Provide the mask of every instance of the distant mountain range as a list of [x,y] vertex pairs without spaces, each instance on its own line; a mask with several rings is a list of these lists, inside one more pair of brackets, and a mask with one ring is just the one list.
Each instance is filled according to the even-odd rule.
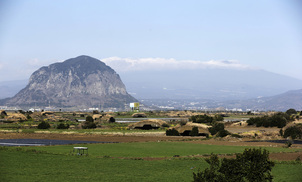
[[291,108],[293,108],[297,110],[302,110],[302,89],[298,89],[300,90],[294,90],[290,91],[277,95],[269,97],[257,98],[258,99],[241,100],[227,101],[220,105],[224,105],[224,107],[233,108],[244,108],[244,109],[248,108],[254,110],[268,110],[285,111]]
[[[125,86],[116,72],[104,63],[94,58],[87,56],[80,56],[75,58],[69,59],[61,63],[55,63],[48,66],[45,66],[39,69],[32,74],[26,87],[24,88],[11,98],[0,100],[0,105],[27,107],[31,107],[35,106],[44,107],[48,106],[66,108],[76,108],[80,109],[93,107],[110,108],[117,108],[124,109],[126,104],[137,101],[137,100],[127,93]],[[9,86],[5,85],[9,88],[15,88]],[[22,84],[18,84],[17,86],[22,86]]]
[[[56,63],[38,70],[31,77],[28,85],[12,99],[6,100],[3,104],[37,103],[37,101],[27,96],[35,93],[35,97],[38,95],[44,98],[43,104],[45,105],[57,103],[62,106],[81,105],[86,105],[97,106],[101,104],[116,103],[121,103],[122,100],[127,101],[135,101],[134,97],[141,100],[178,100],[197,101],[204,100],[203,104],[207,104],[210,107],[247,108],[257,110],[285,110],[289,108],[293,108],[301,110],[302,96],[301,90],[302,86],[302,80],[261,70],[251,69],[242,70],[232,69],[220,69],[216,68],[189,70],[131,71],[119,73],[121,77],[121,81],[116,72],[100,61],[87,56],[82,56],[68,60],[62,63]],[[12,97],[25,86],[27,81],[22,81],[0,82],[0,98]],[[95,93],[109,95],[111,96],[105,99],[97,100],[98,96],[89,98],[90,102],[85,102],[86,97],[79,96],[78,94],[92,94]],[[49,99],[50,94],[55,99]],[[33,90],[28,90],[32,88],[36,88]],[[38,94],[42,91],[42,95]],[[120,93],[117,95],[112,93]]]
[[290,90],[302,89],[302,81],[294,78],[273,73],[261,70],[248,70],[214,69],[201,69],[199,70],[187,70],[183,71],[179,70],[169,71],[140,71],[120,73],[121,77],[127,88],[128,92],[138,99],[185,99],[192,100],[207,99],[223,101],[230,100],[243,100],[277,95]]

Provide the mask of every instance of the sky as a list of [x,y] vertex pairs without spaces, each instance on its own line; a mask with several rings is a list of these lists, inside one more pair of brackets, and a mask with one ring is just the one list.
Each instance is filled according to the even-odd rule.
[[32,73],[40,67],[82,55],[88,55],[103,61],[118,72],[133,71],[140,69],[154,70],[159,69],[201,69],[212,68],[235,69],[261,69],[280,74],[302,79],[302,1],[296,0],[188,0],[126,0],[28,0],[0,0],[0,81],[28,79]]

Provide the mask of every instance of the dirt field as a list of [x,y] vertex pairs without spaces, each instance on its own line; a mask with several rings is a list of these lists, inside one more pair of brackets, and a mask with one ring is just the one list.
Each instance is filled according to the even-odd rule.
[[[236,138],[228,138],[218,139],[200,140],[204,138],[198,137],[178,137],[156,136],[123,136],[109,135],[87,134],[60,134],[54,133],[56,134],[50,133],[46,134],[40,133],[0,133],[0,139],[42,139],[65,140],[72,140],[91,141],[114,142],[141,142],[164,141],[179,141],[195,143],[214,145],[220,145],[243,146],[248,146],[271,147],[282,147],[286,145],[284,143],[266,142],[257,142],[251,139],[245,138],[246,139]],[[270,153],[270,159],[273,160],[285,161],[290,160],[295,160],[299,157],[302,158],[302,152],[298,152],[294,153]],[[293,144],[292,148],[302,149],[302,144]],[[225,157],[224,155],[220,157]],[[231,155],[227,157],[232,157]],[[150,160],[149,158],[145,160]],[[154,160],[159,160],[158,158]]]

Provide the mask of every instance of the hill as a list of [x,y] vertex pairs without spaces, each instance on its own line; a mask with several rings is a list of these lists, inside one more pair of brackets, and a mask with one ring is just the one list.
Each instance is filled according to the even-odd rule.
[[294,90],[301,89],[302,80],[261,70],[212,69],[199,69],[197,70],[188,70],[146,71],[121,72],[120,75],[128,90],[132,95],[139,99],[185,99],[189,100],[208,99],[224,101],[228,100],[249,99],[260,97],[267,97],[280,94],[290,90]]
[[87,108],[91,107],[114,108],[124,108],[126,103],[133,102],[137,100],[127,93],[125,86],[116,72],[104,63],[94,58],[87,56],[80,56],[78,57],[69,59],[60,63],[55,63],[48,66],[45,66],[39,69],[32,74],[26,87],[16,94],[14,97],[2,100],[0,104],[4,105],[13,106],[30,107],[35,106],[46,107],[44,106],[75,108]]
[[300,90],[292,90],[284,93],[269,97],[265,97],[261,98],[253,99],[242,101],[230,101],[225,103],[226,107],[243,108],[248,108],[254,110],[268,110],[285,111],[291,108],[293,108],[297,110],[302,110],[302,89],[298,89]]

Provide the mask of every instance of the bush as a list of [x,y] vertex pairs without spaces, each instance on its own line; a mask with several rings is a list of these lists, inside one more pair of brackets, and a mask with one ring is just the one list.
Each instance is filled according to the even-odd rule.
[[220,130],[217,134],[216,136],[219,137],[224,137],[231,134],[231,133],[226,130],[222,129],[224,130]]
[[97,127],[95,123],[93,122],[85,121],[82,126],[83,129],[93,129]]
[[115,122],[115,118],[111,117],[110,116],[109,121],[110,123],[114,123]]
[[196,116],[192,116],[188,119],[194,123],[212,123],[214,120],[214,118],[206,115],[194,115]]
[[199,134],[198,127],[193,127],[192,130],[189,135],[192,136],[198,136]]
[[162,124],[162,127],[168,127],[170,126],[166,123]]
[[170,129],[166,130],[166,136],[180,136],[179,132],[174,128],[172,129]]
[[222,115],[218,114],[214,116],[214,121],[223,121],[224,119]]
[[297,125],[289,127],[284,131],[283,136],[285,138],[286,138],[290,136],[293,139],[299,138],[300,140],[302,137],[302,125]]
[[271,116],[267,116],[259,117],[249,118],[251,119],[247,120],[248,125],[256,125],[256,127],[262,127],[260,126],[269,127],[276,127],[281,128],[285,126],[288,122],[293,120],[289,115],[285,113],[280,112]]
[[227,182],[247,181],[252,182],[256,181],[261,182],[268,181],[272,181],[273,177],[270,172],[275,163],[269,160],[269,153],[267,150],[255,149],[245,149],[242,154],[237,154],[235,159],[227,159],[225,158],[220,161],[217,155],[212,154],[210,158],[205,160],[210,166],[210,168],[207,168],[203,171],[198,171],[197,173],[193,173],[194,182],[212,181]]
[[93,116],[87,116],[86,119],[87,122],[93,122],[94,121],[92,117]]
[[297,114],[297,111],[296,110],[291,108],[292,109],[288,109],[286,112],[286,114],[290,115]]
[[215,135],[217,133],[222,130],[224,130],[224,124],[222,123],[215,123],[212,127],[208,128],[209,132],[212,134],[210,135]]
[[50,128],[50,124],[48,122],[42,121],[40,124],[39,122],[38,129],[49,129]]
[[64,125],[66,124],[63,123],[60,123],[57,127],[57,129],[68,129],[69,128],[69,124]]

